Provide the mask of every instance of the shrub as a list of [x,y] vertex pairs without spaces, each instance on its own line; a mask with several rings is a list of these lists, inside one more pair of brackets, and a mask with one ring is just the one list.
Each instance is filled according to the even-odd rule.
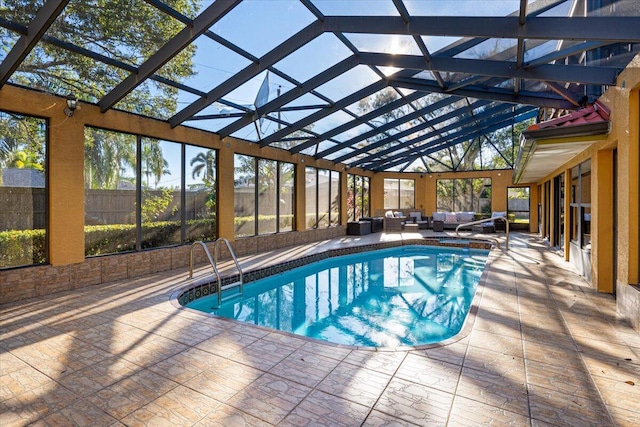
[[0,232],[0,268],[12,267],[35,264],[41,264],[46,262],[46,232],[43,228],[33,230],[10,230]]

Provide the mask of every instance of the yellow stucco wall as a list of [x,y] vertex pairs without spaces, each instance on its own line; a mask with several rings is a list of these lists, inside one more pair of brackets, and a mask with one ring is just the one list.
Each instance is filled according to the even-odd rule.
[[[303,178],[305,165],[344,172],[344,165],[338,165],[326,160],[316,160],[309,156],[293,155],[284,150],[268,147],[262,148],[257,144],[226,137],[222,142],[218,136],[209,132],[182,126],[171,128],[167,123],[123,112],[110,110],[102,114],[97,106],[81,103],[73,116],[68,118],[64,114],[65,98],[5,85],[0,91],[0,109],[17,113],[49,119],[49,155],[48,159],[49,193],[49,258],[52,266],[84,262],[84,128],[88,126],[201,146],[218,150],[218,198],[223,202],[218,204],[218,235],[234,241],[234,172],[233,165],[235,153],[276,160],[298,163],[297,175]],[[297,181],[297,231],[305,230],[304,178]],[[341,218],[342,223],[346,223],[346,209]]]
[[[84,259],[84,187],[77,184],[83,182],[84,147],[84,125],[217,149],[219,165],[218,172],[219,200],[230,202],[218,204],[219,235],[233,241],[235,229],[233,219],[233,168],[225,165],[232,165],[234,153],[296,163],[297,167],[296,230],[305,231],[305,196],[304,167],[309,166],[341,171],[342,202],[341,223],[346,224],[346,178],[344,166],[302,155],[291,155],[286,151],[228,138],[221,140],[217,135],[196,129],[180,126],[172,128],[166,123],[127,113],[111,110],[101,114],[97,106],[82,103],[72,118],[63,115],[64,102],[62,98],[5,85],[0,91],[0,109],[44,117],[50,119],[50,143],[49,172],[53,178],[49,183],[51,191],[50,222],[50,260],[53,265],[80,262]],[[503,211],[507,210],[507,187],[511,186],[512,175],[510,171],[441,172],[436,174],[404,173],[374,173],[351,168],[348,172],[371,177],[371,210],[383,209],[383,178],[406,178],[415,180],[415,207],[423,210],[427,215],[436,210],[436,180],[442,179],[488,177],[492,179],[492,211]],[[537,188],[531,186],[531,231],[537,230]]]
[[536,186],[512,185],[512,172],[508,170],[495,170],[491,171],[445,172],[429,174],[425,173],[397,173],[385,172],[375,174],[371,182],[372,189],[371,202],[372,212],[384,210],[383,185],[384,179],[414,179],[415,185],[415,208],[424,210],[425,215],[429,216],[437,210],[436,201],[436,184],[438,179],[486,178],[491,178],[492,192],[492,211],[507,211],[507,187],[530,187],[530,231],[536,231],[538,227],[537,200],[538,195]]
[[591,225],[592,263],[591,281],[599,292],[612,293],[614,289],[613,276],[613,230],[613,217],[604,213],[613,211],[613,150],[599,150],[593,157],[591,161],[592,175],[592,187],[596,190],[591,193],[591,203],[596,213],[592,213]]
[[[552,172],[536,184],[542,184],[547,181],[551,181],[553,195],[553,178],[562,173],[570,173],[572,168],[589,159],[592,163],[591,196],[592,231],[591,276],[592,285],[601,292],[612,292],[616,285],[612,280],[615,271],[618,283],[629,284],[638,284],[639,229],[640,135],[640,55],[638,55],[620,75],[615,86],[609,87],[600,99],[611,111],[610,121],[611,127],[608,135],[590,139],[595,143]],[[617,150],[617,215],[614,219],[611,215],[614,205],[613,194],[613,150]],[[565,220],[565,258],[569,257],[569,222]],[[617,230],[617,246],[614,247],[613,230]],[[585,138],[566,138],[566,142],[585,140]],[[550,225],[550,234],[553,239],[553,220]],[[613,252],[617,254],[617,264],[613,262]],[[566,191],[570,191],[570,185],[566,185]],[[569,207],[567,198],[565,209]],[[559,243],[551,241],[551,245]]]
[[[640,154],[639,145],[640,138],[639,125],[640,115],[638,103],[640,87],[640,56],[636,56],[634,60],[619,77],[616,85],[605,92],[601,99],[611,110],[611,131],[606,141],[591,148],[591,155],[603,162],[607,159],[607,151],[617,148],[617,214],[615,219],[617,231],[617,245],[615,249],[617,255],[616,276],[619,283],[638,284],[638,255],[639,179]],[[607,185],[609,178],[606,172],[612,173],[607,165],[603,165],[598,177],[605,182],[599,182],[594,190],[599,190],[603,199],[597,208],[600,216],[610,215],[613,203],[608,203],[607,194],[612,190]],[[596,256],[594,266],[598,278],[611,277],[609,256],[603,250],[599,250]],[[612,245],[612,237],[606,238],[606,231],[614,226],[598,221],[598,225],[606,228],[598,234],[605,246]],[[599,290],[613,289],[616,284],[604,282],[595,284]],[[602,150],[606,153],[599,154]]]

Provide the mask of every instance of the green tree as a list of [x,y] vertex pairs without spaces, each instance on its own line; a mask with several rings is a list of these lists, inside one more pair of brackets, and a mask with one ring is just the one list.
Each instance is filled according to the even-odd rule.
[[123,176],[128,172],[132,175],[136,165],[136,137],[132,135],[92,128],[86,128],[85,135],[85,187],[92,189],[117,189],[121,180],[128,179]]
[[0,186],[2,183],[2,169],[7,168],[22,168],[33,169],[44,172],[46,167],[45,157],[46,145],[46,122],[42,119],[5,112],[0,112]]
[[[145,2],[132,3],[125,0],[90,0],[70,2],[49,29],[47,35],[92,51],[118,61],[136,66],[141,64],[183,28],[184,24]],[[128,75],[129,71],[80,55],[41,40],[25,59],[10,80],[15,83],[64,95],[71,93],[88,102],[96,102]],[[178,89],[154,83],[144,83],[118,103],[118,108],[146,115],[168,116],[176,112]],[[4,0],[0,15],[4,19],[26,25],[33,19],[41,5],[42,1],[24,0]],[[158,71],[162,76],[179,82],[194,74],[192,60],[195,53],[195,46],[191,44]],[[187,16],[195,16],[199,7],[199,0],[168,0],[167,4]],[[0,29],[0,44],[6,52],[14,43],[17,35],[5,29]]]
[[200,152],[190,160],[190,165],[192,168],[192,178],[195,179],[202,175],[202,182],[206,188],[207,194],[205,205],[208,211],[206,214],[208,216],[212,215],[215,211],[217,201],[216,192],[216,154],[215,150],[208,150],[205,152]]
[[143,192],[143,201],[141,210],[142,223],[157,221],[160,215],[166,211],[173,199],[172,189],[167,188],[163,188],[159,194],[145,190]]
[[[359,114],[363,115],[376,110],[396,100],[399,96],[395,90],[391,88],[387,88],[360,101],[358,105]],[[370,121],[377,126],[384,125],[405,115],[408,111],[408,105],[385,113]],[[358,144],[358,148],[362,148],[388,137],[389,133],[380,133]],[[388,148],[392,143],[388,143],[371,151],[376,152]],[[396,129],[398,132],[400,129]]]
[[156,189],[163,175],[170,175],[169,165],[167,160],[163,156],[162,148],[159,141],[154,139],[147,139],[143,142],[141,155],[142,165],[142,172],[146,177],[146,185],[149,189],[149,176],[153,177],[154,181],[153,187]]
[[196,156],[191,159],[190,164],[192,168],[192,178],[194,179],[201,176],[205,184],[212,183],[215,181],[216,165],[216,154],[214,150],[208,150],[205,152],[199,152]]

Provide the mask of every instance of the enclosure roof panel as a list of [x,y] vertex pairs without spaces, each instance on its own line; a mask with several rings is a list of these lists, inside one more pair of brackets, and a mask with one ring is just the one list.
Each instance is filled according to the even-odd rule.
[[[451,165],[453,151],[464,154],[487,142],[495,152],[497,142],[522,122],[530,123],[537,109],[577,110],[596,101],[606,86],[614,85],[619,74],[640,51],[640,3],[636,0],[608,0],[575,7],[574,0],[430,0],[367,0],[346,2],[327,0],[197,0],[188,2],[160,0],[105,0],[98,9],[92,2],[13,0],[0,5],[0,85],[13,84],[61,95],[72,94],[107,111],[113,108],[151,117],[174,126],[183,125],[282,149],[376,171]],[[563,127],[593,120],[589,115],[567,119]]]

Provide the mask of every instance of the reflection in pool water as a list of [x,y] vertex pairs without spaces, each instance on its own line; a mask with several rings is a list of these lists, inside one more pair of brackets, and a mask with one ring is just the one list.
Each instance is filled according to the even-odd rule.
[[413,346],[438,342],[456,335],[462,328],[488,255],[488,251],[424,246],[403,246],[333,258],[318,262],[245,285],[244,296],[227,301],[218,309],[216,295],[189,302],[188,307],[221,316],[340,344],[380,347]]

